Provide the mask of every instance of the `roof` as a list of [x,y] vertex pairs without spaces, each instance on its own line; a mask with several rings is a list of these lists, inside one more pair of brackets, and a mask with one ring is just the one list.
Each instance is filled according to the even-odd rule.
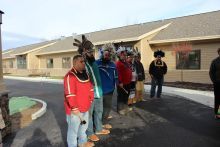
[[47,41],[34,44],[24,46],[12,49],[10,49],[3,51],[2,55],[3,57],[3,59],[8,58],[15,58],[16,55],[20,55],[27,54],[27,53],[32,51],[41,49],[41,47],[50,45],[51,44],[57,41],[53,40],[51,41]]
[[220,11],[214,11],[212,12],[204,13],[193,15],[169,19],[162,21],[167,23],[172,22],[170,26],[163,30],[150,41],[150,43],[155,43],[161,41],[161,42],[171,40],[171,41],[175,39],[186,39],[193,38],[198,39],[214,37],[220,38]]
[[[193,15],[175,18],[138,24],[115,28],[99,31],[88,33],[85,34],[89,40],[93,42],[96,45],[100,45],[109,42],[117,43],[122,41],[125,42],[133,41],[137,41],[146,36],[145,34],[147,34],[151,32],[160,31],[154,38],[150,40],[150,44],[155,44],[159,42],[163,42],[177,40],[193,38],[196,39],[204,39],[204,37],[209,38],[220,38],[220,11],[211,12]],[[56,43],[51,46],[45,47],[36,54],[41,55],[47,54],[64,52],[77,51],[77,48],[73,46],[73,36],[67,37],[56,41]],[[30,47],[26,46],[27,47],[21,47],[16,49],[17,53],[21,54],[22,52],[24,53]],[[77,35],[76,38],[82,37],[81,35]],[[35,47],[31,47],[33,49]]]
[[[165,22],[161,22],[153,23],[149,22],[151,23],[133,25],[129,26],[111,29],[100,31],[88,33],[85,34],[88,39],[96,45],[99,45],[111,42],[115,42],[113,43],[124,41],[124,42],[129,41],[138,41],[140,36],[147,33],[152,31],[153,30],[157,29],[162,26],[167,25]],[[42,50],[39,51],[38,54],[39,55],[54,53],[65,52],[73,51],[77,51],[77,49],[74,45],[73,47],[74,38],[79,38],[77,39],[81,40],[81,35],[82,34],[78,35],[73,38],[73,36],[60,39],[57,43],[50,47],[47,47]]]
[[38,52],[37,55],[51,54],[53,53],[66,52],[75,51],[73,50],[77,51],[77,48],[73,46],[73,37],[66,37],[68,38],[63,38],[59,40],[55,41],[57,42],[51,46],[46,47]]
[[4,14],[4,12],[0,10],[0,14]]

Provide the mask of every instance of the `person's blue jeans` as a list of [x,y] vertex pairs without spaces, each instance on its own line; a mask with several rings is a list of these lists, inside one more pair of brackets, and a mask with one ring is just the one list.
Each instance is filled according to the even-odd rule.
[[77,147],[77,137],[78,139],[78,145],[81,144],[85,143],[87,142],[87,138],[86,131],[88,127],[89,112],[84,112],[86,113],[80,113],[82,120],[83,118],[86,122],[86,124],[82,124],[82,125],[80,124],[81,120],[80,120],[79,116],[73,114],[69,115],[66,115],[66,119],[68,124],[67,137],[67,141],[68,147]]
[[94,100],[90,108],[89,113],[89,123],[88,128],[86,132],[88,136],[89,136],[97,132],[100,132],[102,129],[102,122],[103,106],[103,98],[94,98]]
[[154,97],[155,95],[156,86],[158,86],[157,89],[157,97],[159,98],[161,95],[162,91],[162,87],[164,80],[164,78],[162,78],[158,79],[153,77],[151,81],[151,84],[150,97]]

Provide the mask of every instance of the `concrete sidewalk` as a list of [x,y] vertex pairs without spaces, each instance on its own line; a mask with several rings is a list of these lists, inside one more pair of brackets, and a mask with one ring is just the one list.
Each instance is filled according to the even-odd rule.
[[[174,96],[183,97],[190,100],[200,103],[213,108],[214,106],[214,93],[211,91],[204,91],[196,90],[186,89],[171,87],[163,86],[162,94],[170,96]],[[36,82],[56,83],[62,84],[63,82],[63,80],[61,79],[51,79],[43,77],[22,77],[8,76],[4,76],[5,79],[9,79],[20,80]],[[145,85],[145,92],[149,92],[150,90],[150,85]]]
[[[162,94],[170,96],[174,96],[183,97],[190,100],[200,103],[213,108],[214,106],[214,92],[210,91],[204,91],[196,90],[186,89],[171,87],[163,86],[162,92],[163,90]],[[146,92],[150,92],[150,87],[152,86],[148,85],[145,85],[144,87]]]

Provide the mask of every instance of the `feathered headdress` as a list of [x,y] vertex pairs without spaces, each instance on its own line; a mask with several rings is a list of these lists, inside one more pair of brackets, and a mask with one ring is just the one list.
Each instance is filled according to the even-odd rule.
[[137,57],[141,57],[140,51],[139,53],[137,46],[136,49],[133,49],[134,53],[134,56]]
[[75,43],[74,41],[73,46],[77,46],[78,47],[78,51],[80,55],[81,54],[86,51],[93,51],[93,48],[94,46],[91,41],[88,40],[85,36],[86,35],[82,35],[82,42],[77,39],[74,39]]
[[122,51],[126,51],[125,47],[119,46],[119,47],[116,52],[117,56],[118,54],[119,56]]
[[159,50],[158,50],[154,52],[154,56],[156,59],[157,56],[164,57],[165,57],[165,53],[163,51]]
[[107,51],[108,51],[113,54],[115,53],[115,48],[114,44],[110,43],[106,43],[108,44],[104,44],[102,47],[102,51],[101,49],[102,52]]

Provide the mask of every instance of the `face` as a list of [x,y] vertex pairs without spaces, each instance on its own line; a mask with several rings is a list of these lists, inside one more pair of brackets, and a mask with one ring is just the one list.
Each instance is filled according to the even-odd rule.
[[134,58],[131,54],[130,56],[127,56],[127,62],[132,62]]
[[110,60],[111,59],[111,55],[109,51],[104,51],[103,54],[103,58],[107,60]]
[[77,59],[75,63],[75,67],[78,71],[82,71],[85,70],[85,62],[83,57],[81,57]]
[[126,59],[126,55],[127,55],[125,51],[122,51],[120,54],[120,59],[125,60]]
[[161,60],[161,56],[158,55],[157,58],[157,60]]

